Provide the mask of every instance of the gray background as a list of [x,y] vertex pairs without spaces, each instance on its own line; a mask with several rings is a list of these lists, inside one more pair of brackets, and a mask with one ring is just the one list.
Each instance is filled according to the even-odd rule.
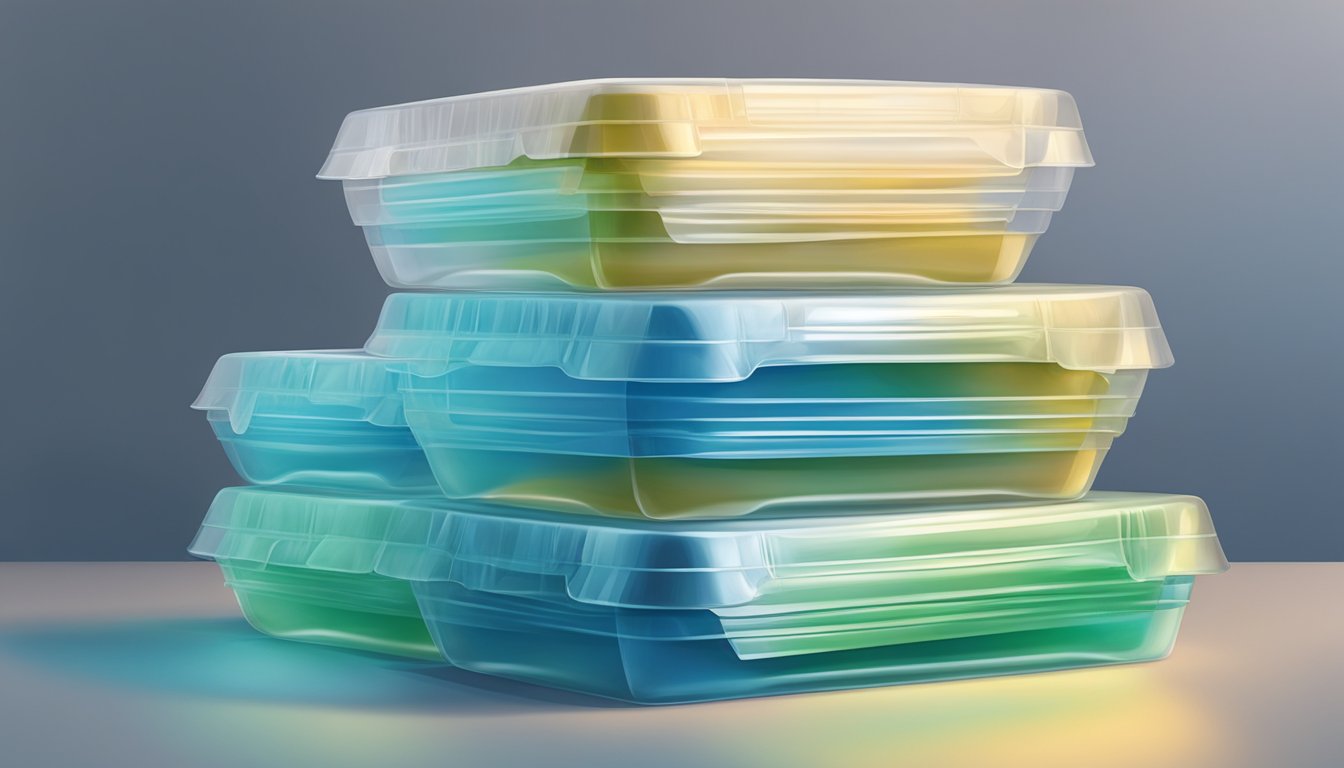
[[386,292],[344,207],[338,184],[313,180],[344,113],[356,108],[549,81],[619,75],[854,77],[1037,85],[1063,88],[1076,95],[1099,167],[1079,173],[1068,203],[1030,260],[1024,280],[1136,284],[1152,292],[1178,357],[1177,366],[1153,375],[1137,416],[1102,470],[1098,487],[1193,492],[1209,500],[1230,557],[1246,560],[1344,559],[1344,525],[1334,473],[1341,466],[1343,263],[1338,229],[1344,208],[1344,4],[1337,2],[991,2],[553,2],[425,3],[54,1],[0,0],[0,330],[4,423],[0,433],[0,559],[179,559],[215,489],[237,482],[201,415],[186,409],[217,356],[228,351],[360,345]]

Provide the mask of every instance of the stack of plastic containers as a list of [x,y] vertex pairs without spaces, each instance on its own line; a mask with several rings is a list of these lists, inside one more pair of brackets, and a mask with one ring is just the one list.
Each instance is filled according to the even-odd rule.
[[1100,463],[1134,411],[1148,372],[1172,361],[1148,294],[1125,287],[995,285],[1012,279],[1067,192],[1073,168],[1092,164],[1070,96],[1051,90],[878,82],[613,80],[546,86],[368,110],[348,116],[321,176],[342,180],[351,212],[390,285],[434,290],[391,295],[364,351],[232,354],[221,359],[198,401],[248,487],[225,489],[212,506],[191,551],[218,561],[251,623],[271,635],[444,660],[466,669],[632,701],[665,703],[1043,670],[1160,658],[1171,649],[1194,576],[1226,568],[1203,502],[1188,496],[1088,492]]

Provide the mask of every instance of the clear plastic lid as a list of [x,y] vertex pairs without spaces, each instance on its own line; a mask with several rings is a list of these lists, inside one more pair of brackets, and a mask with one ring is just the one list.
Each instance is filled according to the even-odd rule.
[[[418,552],[427,542],[425,522],[430,511],[439,514],[443,511],[433,503],[443,499],[436,494],[400,495],[337,493],[290,487],[246,486],[225,488],[216,495],[199,530],[188,551],[197,557],[346,573],[371,573],[388,547],[413,546]],[[401,514],[405,509],[419,510],[419,514],[403,521]]]
[[987,288],[891,291],[878,293],[768,292],[569,295],[432,293],[390,295],[365,350],[375,355],[407,360],[411,373],[434,376],[460,364],[559,368],[573,378],[597,380],[682,381],[742,381],[760,366],[879,362],[1049,362],[1071,369],[1106,371],[1170,366],[1172,358],[1149,295],[1139,288],[1024,284]]
[[563,83],[459,96],[358,111],[347,115],[319,178],[357,179],[502,166],[518,158],[549,159],[568,157],[698,158],[728,161],[887,165],[945,173],[949,169],[1018,169],[1031,166],[1087,166],[1092,164],[1073,97],[1061,91],[1032,88],[878,81],[737,79],[610,79]]
[[200,410],[224,412],[236,434],[245,432],[254,414],[260,412],[274,415],[305,416],[304,408],[295,408],[299,404],[325,408],[324,414],[331,415],[338,410],[346,417],[384,426],[405,426],[397,384],[397,374],[388,370],[387,361],[358,350],[311,350],[232,353],[225,355],[217,361],[201,392],[191,407]]
[[580,603],[623,607],[714,610],[731,617],[735,606],[755,606],[769,611],[827,609],[901,596],[935,596],[971,587],[1011,592],[1044,579],[1074,581],[1154,580],[1222,571],[1227,567],[1205,504],[1196,497],[1160,494],[1094,492],[1074,502],[915,509],[886,514],[755,517],[697,522],[600,519],[422,497],[366,497],[326,495],[304,489],[228,488],[219,493],[189,551],[197,556],[355,573],[375,572],[412,581],[450,581],[480,590],[519,595],[557,593]]
[[932,597],[975,582],[976,588],[1006,590],[1072,571],[1077,577],[1115,569],[1138,581],[1222,571],[1227,567],[1205,504],[1190,496],[1096,492],[1076,501],[1050,504],[931,508],[861,516],[805,515],[692,522],[621,520],[586,521],[577,516],[458,506],[422,518],[420,512],[404,516],[395,536],[405,541],[425,530],[429,535],[427,548],[386,550],[378,572],[414,581],[451,581],[476,589],[506,593],[546,592],[558,578],[568,598],[583,603],[625,607],[722,609],[750,604],[770,611],[827,608],[903,595]]

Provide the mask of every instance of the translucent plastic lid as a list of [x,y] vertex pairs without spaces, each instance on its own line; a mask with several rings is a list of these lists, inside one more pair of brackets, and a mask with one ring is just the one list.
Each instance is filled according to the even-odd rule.
[[1118,572],[1140,582],[1222,571],[1227,567],[1205,505],[1195,497],[1159,494],[1095,492],[1073,502],[905,510],[893,514],[756,517],[696,522],[599,519],[421,497],[332,496],[300,489],[226,488],[217,497],[189,551],[203,557],[355,573],[373,572],[414,581],[450,581],[491,592],[543,594],[557,590],[578,602],[628,607],[727,609],[752,603],[795,606],[824,599],[828,607],[836,607],[839,595],[859,602],[875,593],[932,594],[974,582],[982,592],[988,583],[1006,591],[1047,578]]
[[386,426],[400,426],[405,424],[397,387],[397,374],[389,371],[386,360],[371,356],[360,350],[316,350],[308,351],[246,352],[226,355],[218,359],[192,409],[225,412],[235,432],[245,432],[254,414],[278,409],[282,415],[304,415],[292,406],[296,401],[318,406],[334,406],[348,410],[348,417]]
[[[435,494],[406,496],[338,494],[306,489],[247,486],[222,489],[215,498],[188,552],[198,557],[347,573],[371,573],[387,549],[403,545],[422,549],[426,543],[428,515],[436,500],[443,500]],[[407,509],[421,509],[420,514],[404,520],[399,513]]]
[[[1112,569],[1139,581],[1222,571],[1227,567],[1203,501],[1189,496],[1097,492],[1077,501],[1052,504],[940,508],[858,516],[755,517],[699,522],[604,520],[589,523],[579,516],[457,506],[430,516],[428,547],[420,552],[400,549],[379,561],[380,573],[416,581],[451,581],[487,591],[522,593],[548,589],[558,579],[570,599],[591,604],[652,608],[720,608],[765,602],[779,608],[824,599],[827,605],[902,592],[932,595],[972,579],[980,590],[993,583],[1004,589],[1073,571],[1079,575]],[[403,516],[400,541],[426,529],[418,516]]]
[[1021,284],[980,289],[914,290],[874,293],[768,292],[569,295],[453,293],[396,294],[389,296],[366,350],[375,355],[410,360],[412,373],[432,376],[458,364],[558,367],[571,377],[596,380],[684,381],[733,381],[745,379],[759,366],[869,362],[1052,362],[1066,368],[1104,371],[1166,367],[1173,361],[1149,295],[1139,288]]
[[880,81],[734,79],[611,79],[563,83],[453,97],[358,111],[347,116],[319,176],[330,179],[372,178],[506,165],[517,158],[548,159],[567,157],[706,158],[730,161],[859,163],[941,168],[1020,168],[1039,165],[1087,166],[1092,164],[1073,97],[1061,91],[1031,88]]

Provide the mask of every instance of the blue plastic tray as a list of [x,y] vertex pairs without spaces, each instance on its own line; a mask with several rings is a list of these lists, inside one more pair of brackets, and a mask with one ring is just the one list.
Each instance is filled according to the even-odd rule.
[[[892,641],[908,632],[890,634],[885,627],[807,636],[765,638],[763,651],[725,637],[721,622],[705,612],[677,612],[651,617],[626,609],[561,609],[543,624],[528,616],[545,613],[537,600],[482,593],[446,583],[432,595],[420,594],[420,604],[433,637],[448,661],[467,670],[642,704],[665,704],[1035,672],[1161,659],[1171,651],[1193,580],[1177,577],[1115,593],[1098,592],[1083,598],[1077,611],[1013,614],[1010,609],[965,604],[957,607],[972,613],[1007,613],[975,621],[939,625],[940,619],[917,617],[924,640]],[[681,630],[676,637],[645,631],[649,620]]]
[[883,503],[941,498],[1073,498],[1086,491],[1112,440],[1121,433],[1139,398],[1148,369],[1170,364],[1170,355],[1147,294],[1138,289],[1070,286],[1012,286],[994,289],[856,294],[792,293],[630,295],[397,294],[389,298],[367,350],[399,359],[406,415],[446,495],[618,516],[728,517],[797,504]]
[[388,370],[385,361],[356,350],[233,353],[220,358],[192,408],[203,410],[230,460],[244,480],[257,484],[289,483],[371,490],[429,491],[436,486],[424,454],[406,424],[397,385],[399,375]]
[[1197,498],[1155,494],[1094,493],[1077,502],[1030,506],[947,507],[850,517],[819,515],[706,522],[596,521],[516,509],[453,505],[404,511],[393,536],[399,543],[425,537],[426,547],[384,547],[375,570],[410,581],[431,634],[449,661],[466,669],[643,703],[662,703],[1034,671],[1159,658],[1169,651],[1195,574],[1217,573],[1227,567],[1205,507]]
[[284,637],[422,657],[430,637],[450,662],[477,671],[644,703],[661,703],[1043,670],[1158,658],[1170,649],[1195,574],[1217,573],[1227,567],[1204,504],[1194,497],[1154,494],[1093,493],[1081,501],[1056,504],[927,508],[858,516],[818,514],[712,522],[588,521],[568,515],[423,497],[352,495],[290,488],[233,488],[220,493],[190,550],[219,561],[250,620],[262,631]]

